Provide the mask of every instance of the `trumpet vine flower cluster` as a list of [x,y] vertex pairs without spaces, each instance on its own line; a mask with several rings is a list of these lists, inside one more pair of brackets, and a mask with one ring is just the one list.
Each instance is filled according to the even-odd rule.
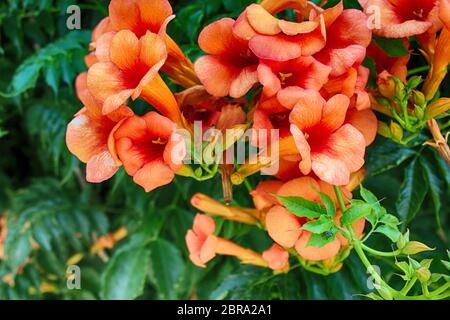
[[[426,107],[435,95],[450,60],[449,1],[417,1],[359,0],[364,10],[344,9],[343,1],[325,8],[305,0],[267,0],[250,5],[235,19],[226,17],[209,24],[199,33],[198,44],[205,54],[193,63],[167,33],[167,25],[175,18],[168,0],[111,0],[108,16],[93,31],[89,54],[85,60],[89,70],[79,75],[76,82],[77,94],[84,106],[75,116],[67,130],[67,146],[86,166],[86,179],[96,184],[111,178],[122,166],[128,175],[148,192],[172,182],[176,174],[203,181],[221,172],[225,199],[229,201],[232,186],[245,182],[247,177],[274,165],[279,169],[262,181],[250,192],[255,208],[233,207],[202,194],[193,195],[191,204],[201,212],[195,216],[192,228],[186,235],[186,242],[192,262],[202,268],[217,255],[234,256],[242,262],[284,272],[288,270],[290,257],[295,256],[307,270],[325,274],[338,271],[353,245],[364,235],[368,205],[352,199],[352,192],[363,181],[366,148],[373,143],[378,132],[386,134],[385,124],[377,121],[375,110],[410,124],[414,108],[436,115]],[[226,141],[225,146],[213,155],[213,166],[202,164],[196,169],[184,160],[192,149],[194,126],[199,121],[203,132],[214,127],[220,132],[252,130],[247,142],[261,152],[241,164],[223,161],[224,154],[238,139]],[[402,38],[406,50],[410,47],[408,37],[416,36],[428,61],[432,66],[422,94],[413,94],[416,100],[423,98],[423,102],[404,106],[395,99],[401,88],[411,90],[417,88],[407,84],[407,65],[409,57],[389,57],[372,39],[377,37]],[[214,216],[263,228],[274,244],[260,253],[218,236]],[[371,70],[362,64],[368,56],[376,61],[377,89],[367,88]],[[149,104],[148,113],[138,116],[130,105],[138,98]],[[380,28],[372,27],[370,13],[374,6],[380,9]],[[213,146],[217,135],[200,142],[200,152]],[[266,150],[277,150],[275,159],[261,156]],[[168,79],[182,89],[174,93],[164,79]],[[267,140],[264,149],[261,140]],[[441,108],[437,114],[447,111]]]

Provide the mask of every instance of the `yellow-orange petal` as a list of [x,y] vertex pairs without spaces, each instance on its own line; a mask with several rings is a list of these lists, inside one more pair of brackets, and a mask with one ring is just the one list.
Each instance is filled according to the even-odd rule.
[[261,6],[256,4],[251,4],[246,10],[248,20],[253,29],[258,33],[265,35],[275,35],[281,32],[281,29],[279,25],[279,20],[273,16],[268,12]]

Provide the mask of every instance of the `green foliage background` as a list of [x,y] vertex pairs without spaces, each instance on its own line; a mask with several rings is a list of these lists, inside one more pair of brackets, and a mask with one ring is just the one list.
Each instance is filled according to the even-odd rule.
[[[82,107],[75,96],[73,82],[77,74],[85,70],[83,58],[87,51],[91,30],[107,13],[107,1],[94,0],[77,2],[72,0],[7,0],[0,5],[0,210],[8,212],[8,231],[5,247],[6,260],[0,261],[0,299],[187,299],[194,297],[206,299],[362,299],[358,294],[368,293],[366,271],[353,253],[340,273],[326,277],[315,275],[296,267],[288,274],[274,276],[271,271],[242,266],[231,258],[216,258],[206,270],[195,267],[189,260],[184,241],[186,230],[190,228],[195,211],[188,203],[194,192],[203,192],[218,199],[222,198],[219,179],[200,184],[186,178],[177,178],[174,183],[149,194],[144,193],[122,170],[108,182],[97,186],[84,182],[84,167],[65,147],[65,130],[74,113]],[[448,201],[450,193],[450,173],[446,165],[435,152],[420,145],[428,138],[424,135],[412,150],[381,138],[368,150],[366,186],[380,198],[391,213],[397,214],[404,223],[402,229],[410,228],[412,238],[437,248],[429,256],[445,258],[446,240],[450,237]],[[170,24],[169,32],[193,60],[201,54],[196,43],[197,36],[203,26],[224,16],[236,17],[251,1],[246,0],[171,1],[178,18]],[[219,222],[221,235],[260,251],[272,244],[266,234],[254,228],[228,222]],[[96,255],[90,255],[89,250],[96,237],[112,232],[122,226],[128,227],[129,235],[108,252],[109,259],[106,263]],[[76,253],[83,253],[83,259],[78,263],[82,273],[81,290],[68,290],[66,284],[67,260]],[[82,8],[82,30],[69,31],[66,27],[66,7],[76,3]],[[250,206],[251,202],[245,187],[236,187],[235,204]],[[391,262],[377,260],[382,272],[394,281],[396,277]],[[4,281],[6,274],[14,277],[14,287]],[[390,249],[384,240],[374,239],[376,245]],[[356,6],[356,1],[345,1],[346,6]],[[255,186],[259,177],[253,177],[250,182]],[[443,268],[436,262],[437,271]]]

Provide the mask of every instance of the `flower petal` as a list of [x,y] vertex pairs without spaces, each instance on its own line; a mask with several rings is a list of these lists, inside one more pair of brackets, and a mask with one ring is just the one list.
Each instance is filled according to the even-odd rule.
[[226,54],[229,49],[233,47],[233,46],[236,41],[236,39],[233,33],[233,26],[235,22],[232,18],[223,18],[205,27],[200,33],[198,41],[200,48],[204,51],[209,54],[216,55]]
[[299,129],[303,131],[316,125],[321,122],[323,108],[325,101],[317,91],[311,90],[304,90],[297,93],[298,102],[295,106],[290,115],[290,122],[296,125]]
[[170,169],[168,165],[163,162],[162,159],[157,159],[147,163],[140,169],[135,173],[133,177],[133,181],[144,188],[147,193],[159,187],[169,184],[173,180],[175,176],[174,172]]
[[319,146],[320,151],[316,152],[312,151],[311,157],[312,161],[312,169],[317,176],[322,180],[333,185],[344,185],[348,184],[350,178],[350,174],[360,169],[364,163],[365,148],[366,144],[363,135],[355,128],[348,124],[343,124],[345,125],[329,136],[326,146]]
[[269,210],[266,216],[266,226],[269,234],[272,239],[283,247],[292,248],[302,232],[300,223],[296,216],[291,213],[286,209],[280,206],[275,206]]
[[249,42],[249,46],[253,53],[260,58],[263,59],[278,61],[285,61],[294,59],[298,57],[302,54],[302,48],[301,44],[291,39],[287,36],[283,35],[272,36],[260,35],[255,35]]
[[326,103],[323,108],[322,114],[322,118],[321,123],[331,132],[336,130],[343,125],[350,102],[350,100],[347,96],[340,94],[334,96],[329,100]]
[[109,179],[117,172],[119,168],[116,164],[114,159],[112,157],[110,152],[105,148],[105,150],[97,154],[90,158],[91,159],[87,162],[86,173],[86,181],[93,183],[99,183]]
[[211,95],[219,97],[227,96],[230,90],[232,83],[236,76],[237,72],[235,68],[231,65],[223,61],[219,58],[214,56],[207,55],[201,57],[196,61],[195,66],[195,70],[198,76],[205,88]]

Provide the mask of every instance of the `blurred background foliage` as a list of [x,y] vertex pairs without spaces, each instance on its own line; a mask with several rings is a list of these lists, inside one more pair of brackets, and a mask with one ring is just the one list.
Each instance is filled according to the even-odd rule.
[[[270,271],[241,265],[235,260],[221,257],[216,259],[205,269],[196,268],[189,260],[184,241],[186,230],[190,228],[195,211],[188,202],[194,192],[202,192],[221,200],[220,178],[200,184],[184,178],[177,178],[174,183],[149,194],[144,193],[122,170],[106,184],[94,185],[85,182],[83,166],[65,147],[65,128],[72,117],[82,106],[75,96],[73,85],[76,75],[85,70],[83,58],[87,51],[91,30],[107,13],[107,1],[41,0],[3,0],[0,6],[0,213],[7,216],[7,232],[0,255],[0,299],[107,299],[111,298],[140,299],[361,299],[360,294],[368,293],[367,275],[363,266],[352,253],[341,272],[325,277],[308,273],[294,264],[291,273],[276,276]],[[368,152],[366,186],[382,199],[384,205],[404,222],[402,228],[411,230],[411,238],[436,247],[435,251],[422,256],[445,257],[449,232],[448,208],[450,173],[446,165],[432,149],[421,146],[427,137],[423,136],[414,148],[410,150],[380,137]],[[178,17],[170,25],[169,32],[193,60],[201,54],[196,41],[202,27],[224,16],[236,17],[252,1],[248,0],[187,0],[171,2]],[[270,246],[271,242],[263,231],[230,222],[218,222],[223,236],[260,251]],[[67,6],[77,3],[81,8],[82,30],[67,30]],[[81,267],[81,290],[68,290],[65,270],[70,263]],[[235,187],[235,203],[244,206],[251,206],[251,201],[245,187]],[[390,261],[377,260],[382,272],[394,282],[396,277]],[[389,250],[389,244],[375,238],[376,245]],[[345,1],[346,7],[357,7],[357,1]],[[259,177],[251,177],[250,182],[256,186]],[[439,262],[435,262],[436,271],[440,270]]]

